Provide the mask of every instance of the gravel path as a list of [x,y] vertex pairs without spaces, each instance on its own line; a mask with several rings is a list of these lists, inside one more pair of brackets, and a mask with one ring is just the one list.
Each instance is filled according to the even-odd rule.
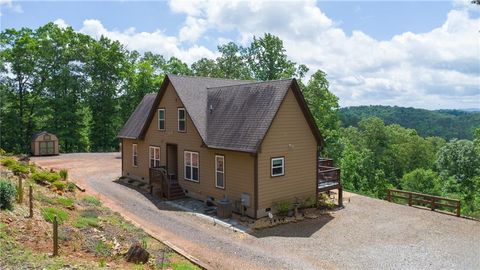
[[346,208],[319,219],[283,225],[249,234],[237,233],[220,226],[216,226],[190,214],[170,207],[158,200],[116,183],[112,181],[119,176],[121,164],[118,153],[94,153],[90,154],[69,154],[53,157],[32,158],[40,166],[55,168],[67,168],[72,178],[101,197],[105,204],[128,218],[159,238],[167,240],[208,264],[214,269],[480,269],[480,223],[474,221],[406,206],[398,205],[353,194],[346,194]]

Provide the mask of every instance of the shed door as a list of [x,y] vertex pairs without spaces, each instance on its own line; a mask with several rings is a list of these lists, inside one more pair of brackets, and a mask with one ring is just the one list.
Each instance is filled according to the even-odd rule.
[[39,142],[40,151],[40,155],[53,155],[54,153],[54,142],[52,141],[41,141],[43,142]]

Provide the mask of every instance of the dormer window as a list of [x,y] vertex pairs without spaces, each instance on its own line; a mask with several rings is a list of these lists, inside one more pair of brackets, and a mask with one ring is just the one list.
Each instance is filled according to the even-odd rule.
[[186,113],[185,108],[178,108],[178,131],[181,132],[186,132]]

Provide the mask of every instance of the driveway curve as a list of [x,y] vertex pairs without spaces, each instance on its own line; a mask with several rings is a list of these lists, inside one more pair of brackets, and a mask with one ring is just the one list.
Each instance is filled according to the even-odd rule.
[[120,153],[78,153],[49,157],[36,157],[31,160],[43,167],[59,169],[66,168],[74,181],[86,187],[88,192],[98,195],[105,204],[156,237],[181,248],[213,269],[480,269],[480,223],[475,221],[386,202],[354,194],[346,194],[346,207],[330,216],[284,225],[247,234],[233,231],[172,207],[155,198],[114,182],[120,175],[121,164]]

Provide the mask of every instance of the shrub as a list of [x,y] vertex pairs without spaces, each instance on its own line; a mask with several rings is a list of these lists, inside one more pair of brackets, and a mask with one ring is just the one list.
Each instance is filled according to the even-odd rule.
[[328,194],[322,193],[319,198],[319,202],[318,203],[320,207],[325,207],[330,209],[334,207],[335,205],[331,198],[330,198]]
[[101,204],[101,203],[96,197],[87,195],[88,196],[83,197],[82,200],[85,204],[95,206],[100,206]]
[[30,171],[32,173],[36,173],[37,172],[37,168],[34,164],[30,164],[32,165],[29,165]]
[[33,173],[31,177],[34,181],[39,182],[45,181],[53,183],[54,182],[60,180],[60,176],[58,173],[45,171],[41,171],[39,172]]
[[1,159],[0,163],[5,166],[8,167],[12,165],[17,163],[17,161],[15,159],[8,157],[6,158]]
[[5,150],[1,148],[0,149],[0,156],[3,156],[7,154]]
[[96,212],[86,210],[81,213],[79,217],[78,216],[74,223],[74,226],[78,228],[95,227],[99,227],[99,223],[98,214],[94,213]]
[[53,223],[54,217],[54,216],[58,216],[57,217],[58,224],[62,224],[69,218],[69,214],[65,211],[61,209],[50,207],[46,207],[41,210],[42,215],[44,219],[48,222]]
[[15,198],[17,193],[16,190],[15,185],[9,181],[5,180],[0,180],[0,209],[12,209],[13,205],[13,202]]
[[30,170],[28,166],[22,164],[17,162],[16,162],[8,166],[8,167],[13,173],[17,175],[20,174],[28,174]]
[[66,169],[61,169],[59,172],[60,177],[65,181],[67,180],[68,176],[68,170]]
[[308,197],[304,200],[304,201],[302,205],[302,207],[306,208],[310,208],[314,206],[315,204],[315,198],[314,196],[310,196]]
[[65,190],[65,189],[67,185],[65,182],[59,180],[52,183],[52,185],[58,190]]
[[292,203],[288,201],[284,201],[276,203],[275,207],[279,215],[287,215],[288,211],[292,209]]
[[62,205],[66,207],[73,207],[74,205],[74,201],[75,203],[74,199],[65,197],[59,197],[58,199],[57,197],[57,202]]
[[76,190],[76,185],[72,182],[68,182],[67,185],[67,187],[66,187],[68,191],[73,192]]

